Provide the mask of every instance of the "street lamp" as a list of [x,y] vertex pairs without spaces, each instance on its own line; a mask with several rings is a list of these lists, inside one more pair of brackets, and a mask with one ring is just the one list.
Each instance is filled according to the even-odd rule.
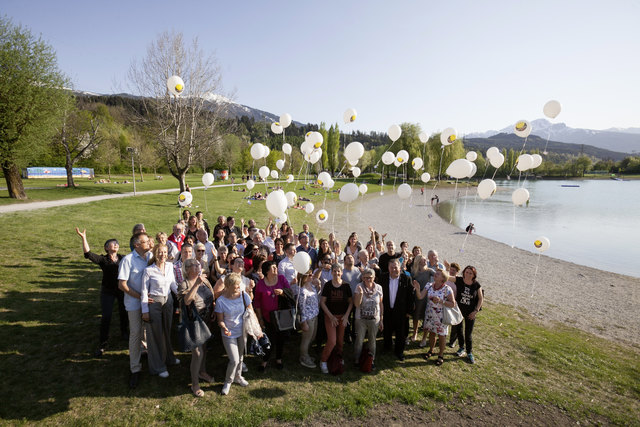
[[134,156],[136,153],[136,148],[132,147],[127,147],[127,151],[131,153],[132,167],[133,187],[134,197],[136,194],[135,173],[134,160]]

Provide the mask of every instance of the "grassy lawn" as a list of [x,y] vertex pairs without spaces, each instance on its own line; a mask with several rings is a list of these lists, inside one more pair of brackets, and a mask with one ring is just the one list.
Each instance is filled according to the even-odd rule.
[[[206,394],[202,399],[193,398],[188,387],[190,354],[179,354],[182,365],[171,368],[168,380],[147,376],[145,362],[141,384],[134,392],[127,388],[128,370],[127,343],[118,339],[117,312],[112,322],[112,336],[107,353],[99,359],[92,356],[98,342],[100,270],[82,257],[81,243],[72,227],[87,228],[91,248],[98,253],[106,238],[118,237],[125,254],[131,225],[143,221],[149,231],[170,231],[178,215],[175,193],[102,201],[88,204],[0,215],[0,227],[14,234],[20,230],[19,238],[12,241],[13,247],[4,251],[0,272],[0,374],[4,382],[0,394],[0,418],[3,423],[100,424],[140,424],[157,423],[211,425],[257,425],[268,419],[299,422],[322,413],[327,420],[344,416],[362,416],[375,405],[392,402],[408,403],[427,411],[442,403],[452,407],[490,403],[506,397],[560,407],[579,421],[627,425],[640,423],[640,350],[604,340],[563,325],[543,327],[526,314],[509,307],[489,303],[479,316],[474,335],[478,363],[473,366],[457,359],[448,348],[442,368],[422,359],[423,350],[411,346],[405,363],[399,365],[391,355],[379,355],[375,374],[362,374],[350,367],[352,346],[346,346],[347,371],[337,378],[301,367],[297,362],[299,337],[292,337],[285,352],[285,370],[257,374],[257,359],[248,357],[250,387],[233,386],[228,397],[219,396],[227,359],[218,338],[207,356],[209,369],[218,382],[203,387]],[[263,223],[268,217],[262,202],[244,200],[245,193],[224,188],[207,190],[207,210],[204,209],[203,190],[194,191],[194,201],[213,225],[216,216],[233,214],[238,218],[254,218]],[[297,230],[303,221],[312,222],[312,217],[295,209],[291,219]],[[297,189],[299,195],[311,198],[318,209],[325,197]],[[370,193],[380,188],[369,184]],[[174,180],[165,179],[164,183],[174,185]]]

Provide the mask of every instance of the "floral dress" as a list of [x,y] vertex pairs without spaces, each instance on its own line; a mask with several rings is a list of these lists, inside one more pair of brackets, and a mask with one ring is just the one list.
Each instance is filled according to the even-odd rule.
[[[449,331],[449,326],[442,323],[444,307],[442,302],[447,300],[449,295],[452,294],[451,288],[445,284],[440,289],[435,290],[432,283],[427,285],[428,289],[426,298],[427,300],[427,306],[425,312],[425,318],[423,326],[424,329],[435,333],[440,336],[446,336]],[[441,301],[436,304],[431,301],[432,297],[438,297]]]

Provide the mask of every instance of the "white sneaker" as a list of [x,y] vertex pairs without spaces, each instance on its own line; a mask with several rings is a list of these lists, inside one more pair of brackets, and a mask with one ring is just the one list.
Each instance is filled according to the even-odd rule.
[[248,368],[244,362],[242,364],[242,373],[244,373],[248,372]]
[[237,375],[234,380],[234,383],[238,384],[243,387],[245,387],[249,385],[249,384],[241,375]]
[[158,374],[158,376],[161,378],[168,378],[169,374],[168,371],[163,371]]
[[221,392],[222,395],[228,395],[231,385],[231,383],[225,382],[223,385]]
[[329,373],[328,369],[327,364],[326,362],[320,362],[320,369],[323,374],[327,374]]
[[310,361],[310,358],[300,358],[300,364],[304,367],[313,369],[316,368],[316,364]]

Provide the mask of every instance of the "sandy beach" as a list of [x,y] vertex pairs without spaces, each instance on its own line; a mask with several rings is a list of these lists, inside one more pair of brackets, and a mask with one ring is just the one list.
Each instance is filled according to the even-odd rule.
[[[410,247],[421,246],[424,253],[432,248],[438,252],[440,261],[458,262],[462,267],[471,264],[478,269],[478,280],[484,288],[486,297],[490,302],[507,304],[525,311],[546,323],[561,322],[605,338],[630,344],[636,347],[640,346],[640,317],[636,316],[640,304],[640,279],[584,266],[525,251],[476,235],[471,235],[465,240],[466,232],[439,217],[430,205],[430,190],[425,190],[426,199],[415,188],[411,199],[401,201],[391,187],[384,190],[386,195],[371,194],[349,205],[349,215],[344,204],[326,206],[331,217],[335,213],[335,220],[329,219],[324,227],[327,232],[334,230],[344,246],[350,230],[358,233],[361,241],[369,241],[368,226],[372,226],[381,233],[388,233],[387,240],[393,239],[399,249],[400,241],[407,241]],[[453,190],[436,189],[441,201],[454,197]],[[534,282],[534,275],[539,258],[539,268]]]

